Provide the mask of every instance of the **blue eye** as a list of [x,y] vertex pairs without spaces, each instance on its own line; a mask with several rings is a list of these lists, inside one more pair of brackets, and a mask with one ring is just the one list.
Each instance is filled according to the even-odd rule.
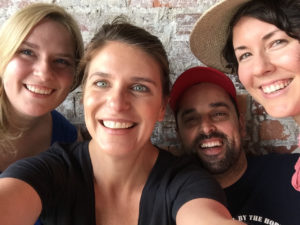
[[281,41],[283,40],[277,40],[273,42],[273,45],[277,45],[283,42]]
[[131,88],[135,91],[142,92],[147,92],[149,90],[146,86],[138,84],[136,85],[135,85]]
[[20,50],[20,53],[25,55],[29,55],[29,56],[33,55],[33,51],[32,51],[28,49],[22,49],[24,50]]
[[277,39],[279,40],[276,40],[271,43],[271,47],[275,47],[279,45],[281,45],[287,43],[287,40],[281,39]]
[[242,61],[246,59],[251,56],[251,54],[247,52],[247,53],[242,54],[239,58],[239,61]]
[[105,81],[99,81],[95,82],[96,86],[102,88],[109,86],[107,85],[109,84]]
[[71,63],[67,60],[60,58],[58,59],[56,59],[55,62],[61,64],[67,65],[71,65]]

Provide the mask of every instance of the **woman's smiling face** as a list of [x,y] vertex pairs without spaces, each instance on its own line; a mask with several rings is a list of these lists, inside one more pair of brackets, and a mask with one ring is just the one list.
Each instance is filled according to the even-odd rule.
[[83,99],[86,125],[97,147],[112,155],[122,155],[143,147],[146,143],[150,143],[150,138],[156,122],[163,119],[165,108],[165,102],[163,99],[160,67],[158,63],[150,56],[138,47],[120,42],[114,41],[106,43],[94,56],[90,62],[88,74],[84,90],[84,95]]
[[240,80],[247,90],[265,109],[271,116],[280,118],[290,116],[297,117],[300,113],[300,47],[299,40],[293,38],[289,36],[283,31],[272,24],[261,21],[251,17],[242,17],[233,28],[233,45],[235,50],[235,54],[238,61],[238,73]]
[[31,117],[40,116],[56,108],[67,96],[71,88],[75,73],[74,50],[74,44],[70,32],[61,24],[55,21],[48,19],[44,19],[34,27],[25,39],[15,54],[6,67],[4,72],[3,79],[4,89],[8,99],[14,110],[20,114]]

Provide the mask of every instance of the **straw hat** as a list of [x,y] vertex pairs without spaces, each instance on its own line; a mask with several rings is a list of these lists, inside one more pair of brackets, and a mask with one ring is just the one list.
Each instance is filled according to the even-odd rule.
[[237,11],[242,5],[251,0],[222,0],[207,11],[199,18],[194,27],[190,36],[190,46],[191,50],[196,57],[203,63],[208,66],[215,68],[221,71],[226,73],[230,73],[232,71],[226,67],[226,61],[222,55],[222,51],[224,47],[227,40],[228,34],[228,27],[231,20],[234,15]]

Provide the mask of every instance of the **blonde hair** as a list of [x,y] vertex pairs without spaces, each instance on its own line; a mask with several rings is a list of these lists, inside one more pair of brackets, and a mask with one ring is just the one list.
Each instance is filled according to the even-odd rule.
[[[12,16],[5,22],[0,31],[0,108],[0,148],[5,146],[15,139],[22,135],[22,130],[15,127],[9,117],[8,106],[9,103],[4,90],[3,83],[3,75],[7,65],[31,30],[42,20],[46,18],[57,22],[65,26],[70,33],[74,41],[76,69],[72,87],[70,91],[74,90],[81,82],[82,78],[82,73],[77,72],[77,67],[84,50],[81,33],[78,25],[71,15],[58,5],[45,3],[34,3],[22,9]],[[13,133],[8,130],[9,127],[13,127],[20,131]]]

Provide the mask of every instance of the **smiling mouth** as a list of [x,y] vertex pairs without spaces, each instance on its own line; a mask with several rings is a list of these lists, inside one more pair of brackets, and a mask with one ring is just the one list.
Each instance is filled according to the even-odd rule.
[[38,94],[45,95],[47,95],[52,94],[50,93],[54,90],[53,89],[42,87],[38,87],[33,85],[29,85],[27,84],[26,83],[25,88],[31,92]]
[[270,94],[283,89],[289,85],[292,81],[292,79],[288,79],[283,81],[278,81],[270,85],[261,86],[262,91],[266,94]]
[[135,123],[123,122],[108,121],[104,121],[103,119],[102,123],[104,127],[112,129],[128,129],[134,127],[136,124]]
[[211,141],[209,142],[201,143],[200,145],[201,149],[205,149],[217,147],[220,147],[224,144],[220,141]]

